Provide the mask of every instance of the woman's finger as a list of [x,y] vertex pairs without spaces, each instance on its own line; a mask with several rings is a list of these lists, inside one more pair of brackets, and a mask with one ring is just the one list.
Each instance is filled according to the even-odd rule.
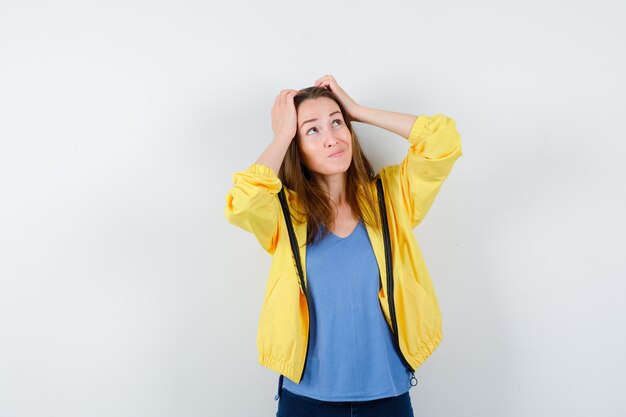
[[297,93],[297,91],[292,89],[285,89],[281,90],[278,96],[285,96],[291,93]]
[[323,76],[318,79],[317,82],[321,81],[325,79],[330,79],[334,80],[334,77],[332,75],[328,74],[327,74]]
[[285,100],[296,95],[298,91],[294,90],[283,90],[280,95],[280,97],[284,100]]
[[279,103],[282,104],[288,102],[290,98],[292,99],[297,94],[297,90],[281,90],[281,91],[277,96],[275,100],[275,105],[279,105]]

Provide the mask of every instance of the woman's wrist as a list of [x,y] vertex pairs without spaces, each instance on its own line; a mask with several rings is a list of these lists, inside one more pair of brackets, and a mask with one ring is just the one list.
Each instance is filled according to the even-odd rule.
[[358,111],[356,121],[367,124],[379,127],[407,138],[415,121],[418,116],[414,115],[395,112],[365,107],[360,107]]
[[277,134],[278,135],[274,135],[272,142],[278,144],[282,147],[288,147],[294,138],[285,135]]
[[357,105],[352,110],[349,114],[352,121],[361,122],[363,122],[365,119],[364,115],[367,111],[368,110],[365,106]]
[[358,106],[355,112],[356,117],[352,120],[362,123],[369,124],[373,124],[376,118],[376,114],[377,110],[376,109],[364,106]]

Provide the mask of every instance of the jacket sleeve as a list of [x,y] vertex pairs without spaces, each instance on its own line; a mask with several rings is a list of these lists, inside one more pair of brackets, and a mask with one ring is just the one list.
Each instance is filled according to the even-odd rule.
[[410,219],[411,227],[415,227],[420,224],[428,212],[434,201],[442,184],[451,171],[455,162],[462,154],[460,134],[457,132],[455,120],[446,116],[439,114],[434,116],[418,116],[411,129],[409,136],[410,148],[408,154],[401,164],[383,168],[381,175],[386,182],[385,186],[389,191],[391,200],[395,210],[402,210]]
[[234,186],[230,190],[226,198],[225,216],[230,223],[254,234],[257,239],[264,249],[271,254],[275,251],[277,232],[280,215],[280,203],[276,195],[282,189],[282,184],[273,169],[260,164],[253,164],[246,171],[238,172],[233,175]]

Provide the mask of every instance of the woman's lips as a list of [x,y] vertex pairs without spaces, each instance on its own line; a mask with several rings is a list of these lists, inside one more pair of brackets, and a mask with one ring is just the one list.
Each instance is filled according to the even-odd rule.
[[345,150],[342,150],[338,151],[328,156],[331,157],[337,157],[342,155],[344,151]]

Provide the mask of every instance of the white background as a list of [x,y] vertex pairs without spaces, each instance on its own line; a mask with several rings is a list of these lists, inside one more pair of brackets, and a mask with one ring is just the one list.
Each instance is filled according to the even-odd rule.
[[[485,417],[624,416],[626,260],[624,255],[625,167],[625,7],[618,0],[580,1],[297,2],[123,1],[72,1],[30,2],[2,0],[0,8],[0,411],[2,417],[274,416],[277,374],[257,364],[256,331],[270,260],[252,236],[227,224],[223,212],[232,174],[251,165],[271,139],[270,109],[281,88],[304,88],[328,72],[362,105],[415,114],[446,114],[456,120],[465,151],[416,234],[437,290],[444,319],[445,341],[417,373],[420,384],[410,392],[416,416]],[[401,161],[408,149],[405,140],[372,127],[356,124],[362,143],[376,168]]]

